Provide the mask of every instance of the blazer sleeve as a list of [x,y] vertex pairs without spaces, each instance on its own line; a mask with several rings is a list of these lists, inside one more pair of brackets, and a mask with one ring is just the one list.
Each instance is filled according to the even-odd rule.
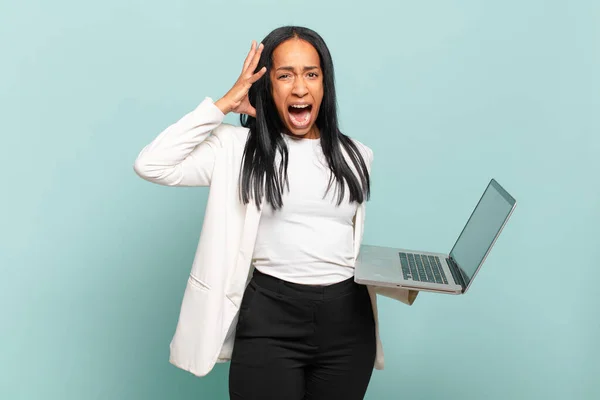
[[210,186],[211,178],[217,150],[222,146],[219,139],[210,133],[221,125],[225,116],[210,97],[206,97],[195,109],[164,130],[151,142],[142,149],[134,163],[134,170],[141,178],[154,183],[167,186]]

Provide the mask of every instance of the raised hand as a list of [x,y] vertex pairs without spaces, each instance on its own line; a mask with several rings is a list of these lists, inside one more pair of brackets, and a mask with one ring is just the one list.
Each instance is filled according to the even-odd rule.
[[245,114],[256,118],[256,110],[250,103],[248,97],[248,92],[251,86],[263,76],[266,72],[266,66],[254,74],[259,61],[263,48],[262,42],[258,47],[253,39],[251,49],[246,58],[243,67],[242,72],[235,84],[222,98],[218,100],[215,104],[225,115],[232,111],[241,114]]

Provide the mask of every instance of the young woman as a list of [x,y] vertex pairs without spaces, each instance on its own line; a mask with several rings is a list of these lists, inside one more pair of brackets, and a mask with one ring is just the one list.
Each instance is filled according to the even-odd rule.
[[[142,178],[162,185],[211,187],[199,245],[185,293],[177,329],[171,345],[171,363],[200,376],[207,374],[217,362],[231,360],[229,386],[231,399],[363,399],[374,367],[383,368],[383,357],[378,332],[376,292],[395,298],[407,304],[413,304],[416,293],[408,290],[373,288],[356,284],[353,279],[353,268],[362,238],[365,204],[370,194],[370,173],[372,150],[343,134],[338,128],[333,64],[327,45],[315,31],[301,27],[282,27],[271,32],[257,47],[254,41],[235,86],[215,103],[208,97],[193,111],[165,130],[140,152],[134,168]],[[232,112],[240,114],[241,127],[223,124],[224,116]]]

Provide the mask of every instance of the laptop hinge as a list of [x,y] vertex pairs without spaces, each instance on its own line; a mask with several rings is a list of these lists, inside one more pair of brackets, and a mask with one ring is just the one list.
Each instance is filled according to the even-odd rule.
[[452,256],[450,256],[447,260],[455,281],[461,286],[463,291],[464,291],[466,286],[461,272]]

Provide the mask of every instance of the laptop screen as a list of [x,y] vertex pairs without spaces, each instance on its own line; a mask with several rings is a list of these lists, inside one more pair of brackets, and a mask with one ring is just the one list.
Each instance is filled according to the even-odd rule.
[[463,277],[467,286],[480,265],[502,227],[509,216],[512,209],[515,203],[515,199],[511,196],[494,180],[492,180],[485,191],[456,242],[450,254],[463,272]]

